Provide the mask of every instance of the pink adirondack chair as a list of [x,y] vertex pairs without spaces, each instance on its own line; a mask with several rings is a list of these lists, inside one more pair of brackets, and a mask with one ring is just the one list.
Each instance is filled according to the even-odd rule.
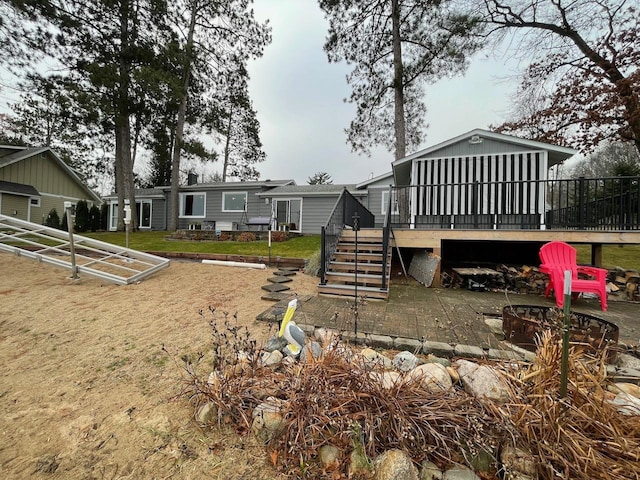
[[[557,307],[562,308],[564,301],[564,273],[567,269],[572,272],[571,292],[575,299],[580,292],[589,293],[594,293],[599,296],[602,311],[607,311],[607,298],[606,285],[607,271],[601,268],[577,265],[576,249],[566,243],[558,241],[552,241],[542,246],[539,253],[542,264],[539,269],[550,277],[545,292],[547,298],[552,290],[555,294]],[[578,274],[584,274],[592,278],[586,279],[579,278]]]

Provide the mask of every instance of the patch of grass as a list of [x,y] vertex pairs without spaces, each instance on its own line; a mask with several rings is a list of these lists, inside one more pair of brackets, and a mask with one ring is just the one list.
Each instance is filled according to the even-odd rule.
[[168,362],[169,357],[166,353],[162,352],[154,352],[153,354],[145,358],[146,362],[156,367],[161,368],[165,367]]
[[[162,231],[153,231],[149,232],[130,232],[129,237],[129,248],[144,251],[197,253],[269,256],[268,240],[250,242],[224,241],[203,241],[199,242],[187,241],[165,240],[170,232]],[[284,242],[272,242],[271,257],[296,258],[309,258],[314,252],[320,248],[320,235],[294,237]],[[99,232],[97,233],[86,233],[85,236],[98,240],[118,245],[125,246],[126,242],[125,232]]]
[[128,363],[129,362],[129,358],[128,357],[124,357],[116,360],[110,363],[106,368],[111,371],[115,370],[122,367]]
[[[640,245],[603,245],[602,255],[603,267],[608,268],[621,267],[625,269],[631,269],[640,270]],[[578,263],[587,264],[591,264],[591,250],[589,245],[572,245],[577,249],[578,255]]]

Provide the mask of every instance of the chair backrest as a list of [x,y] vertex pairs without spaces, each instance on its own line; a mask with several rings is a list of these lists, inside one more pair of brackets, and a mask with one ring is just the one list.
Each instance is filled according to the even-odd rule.
[[557,241],[552,241],[542,246],[539,252],[540,258],[542,263],[549,267],[559,268],[563,271],[571,269],[573,278],[577,278],[577,253],[575,248],[565,242]]

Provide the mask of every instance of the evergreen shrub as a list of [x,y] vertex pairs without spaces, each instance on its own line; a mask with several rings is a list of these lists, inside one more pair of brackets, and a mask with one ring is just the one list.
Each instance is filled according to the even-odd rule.
[[84,232],[88,231],[90,226],[89,209],[88,204],[86,200],[81,200],[77,202],[75,216],[75,223],[74,227],[75,231],[80,232]]
[[59,229],[60,227],[60,218],[55,207],[50,210],[50,211],[47,216],[45,221],[45,225],[49,227]]

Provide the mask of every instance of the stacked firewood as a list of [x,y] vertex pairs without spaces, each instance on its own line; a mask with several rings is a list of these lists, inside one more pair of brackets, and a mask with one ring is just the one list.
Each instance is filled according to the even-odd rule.
[[[483,290],[505,290],[525,294],[532,294],[539,295],[544,294],[548,281],[548,276],[540,271],[539,267],[526,265],[518,266],[510,266],[502,264],[496,266],[495,270],[503,274],[499,276],[491,276],[483,278],[480,282]],[[618,267],[608,271],[607,282],[607,290],[611,295],[622,297],[630,301],[640,301],[640,273],[636,270],[631,270]],[[457,288],[468,288],[467,280],[454,275],[447,277],[443,274],[443,286]]]
[[636,270],[626,270],[620,267],[616,267],[615,269],[609,272],[607,290],[614,294],[618,294],[623,293],[628,301],[640,301],[640,273]]
[[523,265],[519,267],[503,265],[497,265],[496,270],[503,273],[504,281],[504,288],[510,291],[526,294],[543,294],[545,290],[548,280],[548,276],[540,271],[538,267],[534,266]]

